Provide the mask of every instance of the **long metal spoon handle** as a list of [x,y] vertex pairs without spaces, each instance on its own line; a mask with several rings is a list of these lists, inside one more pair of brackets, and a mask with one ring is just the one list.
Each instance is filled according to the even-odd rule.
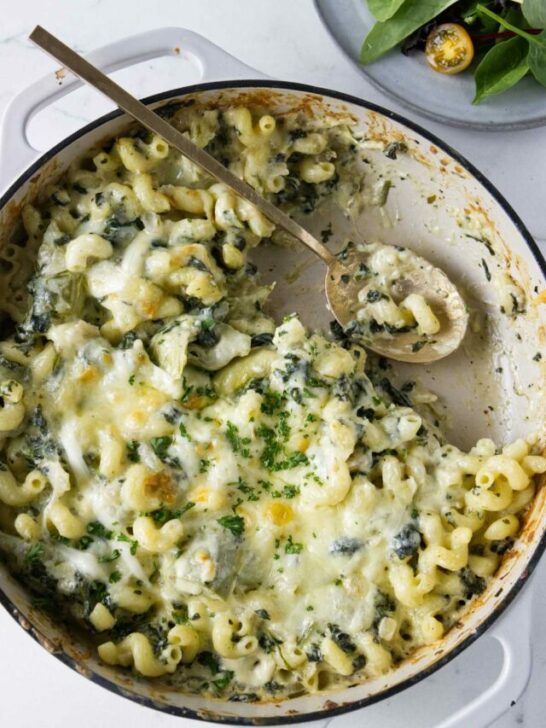
[[38,24],[29,36],[34,43],[84,81],[98,90],[145,127],[159,135],[169,144],[214,177],[234,190],[236,194],[253,204],[272,222],[285,230],[305,245],[328,265],[332,264],[336,260],[332,253],[304,228],[260,195],[249,185],[235,176],[213,157],[192,142],[161,117],[134,97],[94,66]]

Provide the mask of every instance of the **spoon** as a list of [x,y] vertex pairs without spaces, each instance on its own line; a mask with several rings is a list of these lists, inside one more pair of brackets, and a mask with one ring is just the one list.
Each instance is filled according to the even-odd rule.
[[[362,286],[360,271],[369,257],[356,246],[337,256],[332,253],[304,228],[260,195],[249,185],[234,175],[213,157],[193,143],[161,117],[130,94],[82,57],[39,25],[28,36],[37,45],[84,81],[102,93],[142,125],[160,136],[170,145],[256,207],[271,221],[305,245],[327,265],[325,292],[330,310],[343,329],[354,320],[359,306],[358,293]],[[465,334],[468,318],[464,301],[444,272],[412,253],[411,272],[396,281],[400,299],[412,293],[422,294],[432,306],[443,326],[433,339],[424,341],[415,333],[409,332],[392,336],[374,336],[363,341],[367,347],[386,357],[406,362],[429,362],[445,357],[457,348]]]

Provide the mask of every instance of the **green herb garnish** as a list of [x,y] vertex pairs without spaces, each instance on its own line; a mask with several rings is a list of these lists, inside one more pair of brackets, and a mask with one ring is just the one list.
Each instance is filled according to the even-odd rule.
[[304,547],[302,543],[298,543],[293,541],[291,534],[287,539],[287,543],[285,545],[285,553],[290,554],[300,554]]
[[237,515],[227,515],[217,519],[217,522],[223,527],[231,531],[234,536],[241,536],[244,532],[245,528],[245,524],[243,518]]
[[164,461],[167,456],[167,452],[172,443],[172,438],[168,436],[164,436],[160,437],[155,437],[150,440],[150,444],[155,453],[160,460]]

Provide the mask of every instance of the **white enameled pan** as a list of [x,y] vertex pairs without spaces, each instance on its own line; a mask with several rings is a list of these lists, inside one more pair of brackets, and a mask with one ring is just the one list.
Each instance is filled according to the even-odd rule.
[[[355,225],[364,236],[407,245],[445,270],[463,292],[482,329],[471,330],[459,352],[431,366],[400,365],[400,376],[414,376],[439,394],[447,409],[446,433],[457,446],[468,447],[480,437],[489,436],[502,443],[544,427],[544,362],[535,361],[537,351],[545,352],[545,306],[539,307],[536,294],[546,287],[544,261],[521,220],[491,184],[463,158],[426,131],[395,114],[360,99],[328,90],[268,79],[194,33],[178,28],[157,29],[115,43],[88,56],[97,66],[110,71],[170,53],[201,68],[203,83],[158,94],[145,102],[155,107],[192,98],[198,108],[243,103],[277,113],[298,108],[312,115],[327,111],[351,116],[371,140],[403,140],[410,151],[391,161],[378,149],[369,148],[370,180],[383,173],[396,180],[385,207],[366,207]],[[437,644],[422,649],[387,675],[342,690],[263,705],[208,700],[171,691],[159,682],[137,680],[128,672],[102,665],[84,640],[31,606],[29,594],[0,566],[0,600],[16,621],[57,658],[93,681],[132,700],[164,712],[197,719],[244,725],[284,724],[310,721],[320,726],[339,713],[362,709],[428,677],[487,630],[500,642],[504,651],[504,665],[495,685],[437,728],[486,725],[500,715],[525,687],[531,668],[529,589],[518,595],[546,546],[546,488],[541,487],[529,512],[523,532],[490,586],[475,602],[466,617]],[[9,106],[3,121],[0,174],[5,191],[0,200],[0,285],[8,287],[13,302],[24,295],[24,274],[11,275],[9,261],[27,263],[22,269],[28,272],[32,253],[12,236],[21,204],[36,197],[45,183],[58,177],[86,149],[123,131],[130,123],[126,116],[116,111],[94,121],[41,156],[27,142],[26,130],[33,115],[79,85],[73,78],[49,75],[21,93]],[[272,277],[279,281],[272,306],[279,315],[297,309],[308,324],[318,326],[328,323],[322,290],[323,270],[303,251],[287,249],[265,250],[260,253],[263,269],[273,268]],[[484,274],[482,260],[491,254],[483,238],[494,248],[497,261],[527,293],[527,313],[512,319],[501,314],[495,292]],[[350,236],[353,224],[338,216],[333,223],[337,234]],[[517,622],[502,615],[517,595]],[[324,213],[311,220],[316,231],[325,226]],[[296,267],[300,274],[295,282],[290,274]]]

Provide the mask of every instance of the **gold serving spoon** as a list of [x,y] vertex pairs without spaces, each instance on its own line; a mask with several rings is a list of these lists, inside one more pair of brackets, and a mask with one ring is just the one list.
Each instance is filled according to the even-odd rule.
[[[326,264],[325,292],[330,310],[340,325],[345,329],[356,317],[356,312],[363,304],[358,303],[358,293],[363,287],[361,271],[368,259],[366,252],[355,246],[336,256],[332,253],[304,228],[256,192],[253,188],[233,174],[208,153],[194,144],[161,117],[134,97],[82,57],[39,25],[29,35],[32,41],[81,79],[102,93],[142,125],[160,136],[170,145],[256,207],[272,222],[283,229],[306,246]],[[407,362],[429,362],[445,357],[459,346],[465,334],[468,318],[464,301],[445,273],[416,254],[410,253],[412,264],[409,271],[397,280],[393,298],[401,299],[412,293],[421,294],[432,307],[441,324],[441,330],[427,341],[412,331],[394,335],[375,335],[363,341],[367,347],[386,357]]]

